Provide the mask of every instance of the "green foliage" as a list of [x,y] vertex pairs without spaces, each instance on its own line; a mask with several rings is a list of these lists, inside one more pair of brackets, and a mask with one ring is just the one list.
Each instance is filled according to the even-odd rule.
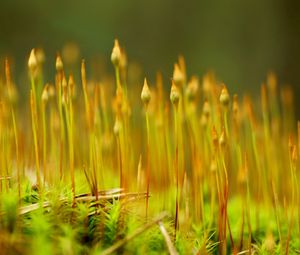
[[26,231],[28,235],[28,238],[31,239],[31,246],[30,250],[32,251],[34,255],[42,254],[44,255],[49,254],[49,255],[54,253],[53,247],[53,243],[51,239],[52,235],[52,231],[53,226],[51,225],[55,222],[49,222],[49,219],[42,209],[39,209],[32,213],[30,219],[27,219],[26,226],[25,224]]
[[1,207],[2,217],[0,218],[1,228],[10,233],[13,233],[15,230],[17,225],[18,207],[18,199],[15,193],[11,192],[4,195],[4,193],[1,198]]
[[106,247],[112,245],[120,235],[120,227],[121,221],[120,217],[121,211],[121,204],[119,201],[113,200],[112,204],[108,205],[109,209],[108,208],[109,211],[105,213],[105,221],[104,226],[105,224],[104,235],[104,246]]

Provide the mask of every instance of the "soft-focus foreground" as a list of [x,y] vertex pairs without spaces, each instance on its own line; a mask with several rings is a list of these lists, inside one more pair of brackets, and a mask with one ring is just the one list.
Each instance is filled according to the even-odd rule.
[[200,80],[195,76],[187,77],[184,59],[180,57],[174,67],[173,77],[165,86],[159,73],[153,83],[137,84],[134,72],[128,73],[125,53],[116,40],[110,57],[115,70],[115,78],[106,76],[101,82],[89,79],[89,70],[83,60],[80,72],[69,72],[58,54],[55,65],[56,75],[50,83],[46,83],[43,78],[44,55],[41,49],[32,49],[28,61],[28,83],[19,86],[28,86],[26,95],[19,96],[11,71],[9,61],[5,60],[5,69],[0,74],[0,189],[1,193],[0,236],[1,254],[273,254],[295,254],[300,252],[300,210],[298,180],[298,156],[300,144],[300,124],[295,122],[293,110],[293,94],[289,87],[278,86],[275,75],[270,73],[261,88],[260,100],[253,100],[247,95],[239,97],[228,91],[226,86],[209,73]]

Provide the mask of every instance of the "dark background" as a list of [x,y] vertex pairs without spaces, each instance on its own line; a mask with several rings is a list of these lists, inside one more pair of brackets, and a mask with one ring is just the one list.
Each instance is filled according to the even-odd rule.
[[231,90],[240,92],[245,90],[255,93],[259,93],[259,87],[269,70],[275,71],[281,84],[291,84],[294,88],[296,100],[299,101],[300,85],[300,1],[282,0],[207,0],[203,1],[157,0],[115,0],[53,1],[31,0],[22,1],[10,0],[1,0],[0,7],[0,57],[8,55],[14,59],[15,65],[14,72],[17,74],[25,69],[26,60],[31,48],[40,46],[44,48],[48,57],[47,64],[53,64],[55,54],[66,42],[76,42],[80,48],[80,56],[88,59],[100,55],[104,56],[109,60],[114,38],[118,37],[121,43],[126,49],[130,59],[138,62],[143,66],[144,74],[153,78],[156,70],[162,70],[165,77],[171,77],[173,65],[179,53],[185,55],[189,74],[195,73],[201,76],[208,70],[213,69],[219,78],[225,82]]

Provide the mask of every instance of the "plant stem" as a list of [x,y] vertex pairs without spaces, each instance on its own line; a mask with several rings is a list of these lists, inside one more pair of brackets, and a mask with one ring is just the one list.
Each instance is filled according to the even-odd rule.
[[13,124],[14,132],[15,141],[16,151],[16,156],[17,174],[18,192],[19,200],[21,197],[21,188],[20,171],[19,153],[19,144],[18,139],[17,128],[15,114],[13,108],[11,109],[12,115]]
[[40,189],[41,187],[41,180],[40,171],[39,152],[38,146],[37,127],[37,117],[35,101],[33,90],[31,90],[30,95],[31,116],[32,122],[32,127],[34,142],[35,153],[36,169],[37,184]]
[[123,186],[123,167],[122,156],[121,143],[119,135],[117,137],[118,156],[119,160],[119,170],[120,182],[119,180],[120,184],[120,187],[122,190]]
[[175,218],[175,228],[174,226],[175,232],[174,241],[176,241],[177,231],[178,227],[178,223],[179,205],[179,200],[178,202],[179,193],[178,188],[179,190],[179,162],[178,155],[179,139],[178,130],[179,126],[178,119],[178,108],[176,105],[174,111],[175,137],[175,141],[176,145],[175,152],[175,161],[174,163],[175,167],[176,185],[176,193]]
[[42,116],[43,134],[43,163],[44,181],[44,186],[47,180],[47,172],[46,168],[47,168],[46,164],[47,152],[47,139],[46,135],[47,131],[46,122],[46,117],[45,108],[46,104],[42,99],[42,108],[41,112]]
[[146,169],[147,187],[147,191],[146,204],[146,219],[148,216],[148,211],[149,201],[149,197],[150,179],[150,131],[149,122],[149,118],[148,113],[146,108],[146,117],[147,135],[147,162]]

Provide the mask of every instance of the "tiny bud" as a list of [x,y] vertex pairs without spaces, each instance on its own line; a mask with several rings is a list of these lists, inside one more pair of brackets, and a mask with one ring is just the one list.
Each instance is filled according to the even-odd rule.
[[180,86],[181,85],[184,83],[184,75],[179,66],[177,63],[174,64],[173,79],[176,85]]
[[173,80],[172,83],[170,95],[170,99],[173,105],[174,104],[176,107],[178,104],[180,96],[180,92],[179,92],[178,88],[174,82]]
[[30,70],[30,71],[34,71],[37,67],[37,59],[35,53],[35,49],[32,49],[30,53],[29,59],[28,62],[28,66]]
[[47,83],[43,90],[41,98],[44,103],[48,101],[49,97],[49,95],[48,90],[49,86]]
[[70,91],[70,92],[72,96],[72,98],[75,94],[75,84],[74,80],[73,75],[70,75],[69,77],[68,84]]
[[58,54],[56,58],[56,64],[55,64],[57,72],[58,71],[62,71],[63,69],[63,63],[60,55]]
[[221,104],[224,106],[228,106],[230,99],[230,98],[227,88],[224,86],[223,86],[220,97],[219,99]]
[[117,39],[114,41],[114,45],[111,55],[111,62],[112,62],[114,66],[118,67],[121,61],[121,51],[118,40]]
[[196,95],[198,91],[199,86],[199,82],[197,77],[193,76],[189,82],[186,90],[186,95],[188,99],[189,100],[191,101],[195,99],[196,97]]
[[143,88],[141,94],[141,99],[143,103],[147,106],[151,98],[151,93],[148,85],[147,82],[146,78],[145,77],[144,82]]
[[65,88],[67,87],[67,81],[65,76],[63,76],[62,83],[62,87]]

